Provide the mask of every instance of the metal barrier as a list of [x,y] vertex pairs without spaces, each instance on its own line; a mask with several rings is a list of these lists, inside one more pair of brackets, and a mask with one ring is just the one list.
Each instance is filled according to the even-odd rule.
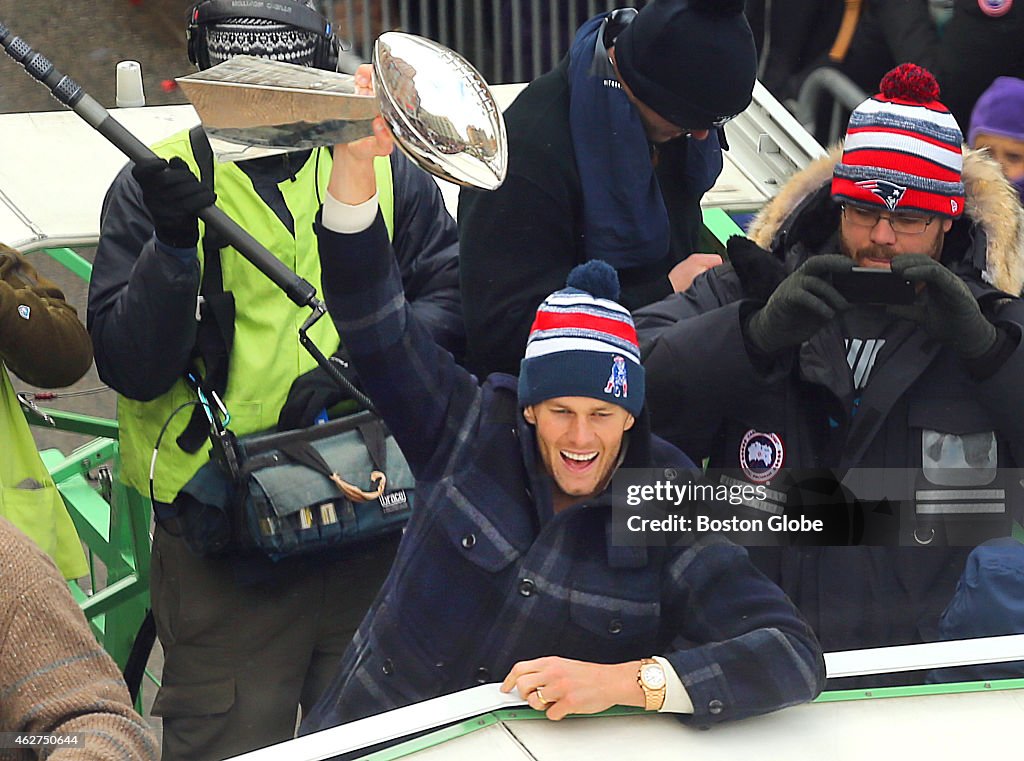
[[[801,85],[796,101],[789,104],[791,110],[805,129],[826,145],[832,145],[844,134],[849,113],[869,96],[847,76],[838,70],[831,67],[821,67],[811,72]],[[827,125],[818,125],[823,108],[828,106],[831,100],[830,118]]]
[[325,15],[334,19],[341,37],[353,43],[343,59],[343,67],[350,70],[369,57],[373,42],[383,31],[399,29],[432,38],[464,55],[491,84],[530,81],[553,67],[567,51],[578,26],[598,13],[622,7],[644,7],[645,0],[458,0],[327,0],[320,3]]
[[[40,454],[63,499],[81,540],[87,547],[90,572],[86,586],[74,580],[69,583],[72,595],[80,605],[97,639],[121,669],[125,667],[141,623],[149,607],[150,537],[151,509],[149,501],[121,484],[116,472],[120,462],[117,423],[113,420],[47,408],[25,413],[30,424],[97,437],[66,456],[56,449],[43,450]],[[88,281],[91,264],[69,248],[46,249],[48,254],[76,276]]]

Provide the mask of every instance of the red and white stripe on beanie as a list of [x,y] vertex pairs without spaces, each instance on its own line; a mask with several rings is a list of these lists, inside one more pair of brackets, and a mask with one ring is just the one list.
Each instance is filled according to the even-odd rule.
[[518,388],[520,405],[527,406],[552,398],[584,396],[610,402],[624,408],[636,417],[640,412],[645,398],[645,373],[640,361],[639,343],[632,318],[628,310],[616,302],[620,292],[616,271],[604,261],[594,260],[573,268],[567,279],[567,287],[549,295],[539,306],[530,332],[524,357],[521,363]]
[[614,301],[573,289],[566,289],[550,294],[539,307],[530,331],[525,355],[527,359],[561,351],[589,351],[626,354],[632,361],[639,363],[639,348],[636,330],[629,311]]
[[939,100],[939,86],[931,72],[913,64],[902,64],[886,74],[880,85],[881,92],[860,104],[851,115],[840,162],[834,168],[831,194],[834,198],[861,205],[882,206],[890,210],[956,218],[963,212],[964,202],[962,133],[954,117]]

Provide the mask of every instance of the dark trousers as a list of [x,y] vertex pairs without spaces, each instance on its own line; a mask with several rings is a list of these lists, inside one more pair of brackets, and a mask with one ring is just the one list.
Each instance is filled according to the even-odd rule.
[[321,561],[283,565],[280,576],[261,584],[239,584],[231,561],[196,557],[178,537],[157,526],[153,545],[151,589],[152,605],[165,660],[162,683],[152,711],[163,719],[163,761],[215,761],[292,738],[299,707],[308,712],[329,682],[346,647],[386,577],[398,545],[398,535]]

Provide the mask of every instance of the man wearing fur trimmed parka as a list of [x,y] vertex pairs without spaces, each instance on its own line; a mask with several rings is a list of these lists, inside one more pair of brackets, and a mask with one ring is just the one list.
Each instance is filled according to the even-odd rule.
[[[942,608],[951,596],[970,544],[1007,532],[1024,505],[1021,480],[1009,470],[1024,465],[1024,302],[1024,217],[1013,189],[986,155],[963,150],[960,130],[938,98],[938,88],[929,72],[905,63],[884,77],[881,92],[853,111],[845,143],[792,178],[751,224],[748,237],[729,240],[730,264],[704,273],[690,289],[635,313],[644,353],[653,430],[732,479],[768,486],[768,500],[751,507],[747,517],[795,508],[808,493],[794,488],[795,469],[829,468],[864,502],[856,509],[841,487],[823,500],[848,505],[850,532],[828,543],[890,546],[754,548],[751,553],[763,570],[783,587],[813,625],[826,651],[928,640]],[[854,266],[891,271],[913,285],[905,290],[914,304],[856,303],[842,281]]]

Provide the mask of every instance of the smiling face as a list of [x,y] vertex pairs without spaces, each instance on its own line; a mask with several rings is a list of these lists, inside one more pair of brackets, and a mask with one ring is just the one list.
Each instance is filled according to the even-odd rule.
[[945,234],[953,225],[950,219],[937,219],[926,226],[923,232],[911,234],[895,232],[887,217],[890,213],[886,212],[872,225],[857,224],[845,213],[840,214],[840,250],[853,259],[858,267],[889,269],[891,261],[895,256],[906,254],[925,254],[937,260],[940,258]]
[[554,480],[553,506],[557,512],[586,497],[596,494],[606,486],[617,463],[624,433],[632,427],[635,421],[633,416],[620,406],[589,397],[557,397],[525,408],[523,412],[525,419],[536,427],[537,445],[545,468]]

